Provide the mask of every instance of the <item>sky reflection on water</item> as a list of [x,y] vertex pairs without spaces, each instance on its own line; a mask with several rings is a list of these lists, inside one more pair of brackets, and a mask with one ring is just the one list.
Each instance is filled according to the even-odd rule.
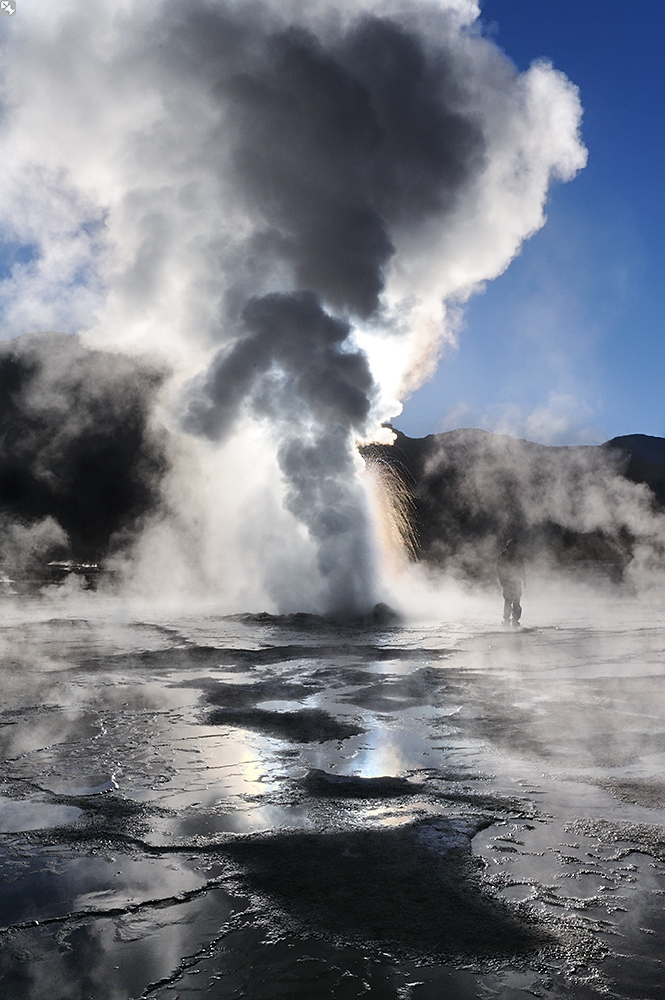
[[[257,969],[270,969],[276,996],[306,996],[315,981],[321,997],[357,997],[371,987],[380,998],[440,998],[443,985],[454,1000],[487,993],[509,997],[599,997],[609,984],[618,997],[630,997],[633,982],[650,998],[665,997],[660,956],[665,946],[665,783],[664,624],[655,610],[621,603],[573,613],[555,628],[533,600],[533,626],[515,633],[476,623],[449,633],[442,626],[437,650],[432,627],[342,634],[333,652],[329,628],[300,635],[275,623],[269,629],[211,616],[131,621],[103,602],[87,605],[88,617],[55,617],[52,609],[28,603],[25,622],[14,605],[4,624],[1,669],[8,696],[0,720],[4,783],[0,791],[2,958],[0,968],[3,999],[36,1000],[47,994],[73,1000],[152,996],[172,1000],[183,986],[197,995],[261,995]],[[417,973],[396,942],[326,938],[324,914],[304,916],[304,898],[279,899],[230,847],[246,838],[269,851],[274,836],[347,837],[350,852],[362,831],[403,831],[406,839],[431,836],[442,859],[461,840],[473,854],[486,894],[524,911],[559,941],[559,955],[545,951],[532,963],[464,956],[467,972],[455,969],[455,959],[426,960]],[[307,728],[274,735],[272,724],[314,709],[333,722],[357,727],[354,735],[315,737]],[[386,775],[408,780],[410,794],[383,793],[368,782]],[[307,777],[318,772],[352,781],[314,791]],[[211,711],[231,705],[222,725],[211,724]],[[268,657],[273,645],[292,651]]]

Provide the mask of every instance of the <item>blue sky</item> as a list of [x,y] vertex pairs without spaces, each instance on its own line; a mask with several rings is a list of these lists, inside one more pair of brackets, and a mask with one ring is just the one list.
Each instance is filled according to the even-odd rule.
[[469,303],[457,353],[444,357],[434,378],[410,398],[395,425],[414,437],[458,426],[485,427],[551,443],[592,443],[630,432],[665,436],[665,336],[665,199],[663,188],[665,141],[665,3],[654,0],[481,0],[485,30],[522,71],[540,56],[548,59],[579,87],[584,113],[582,135],[590,154],[586,168],[570,183],[557,185],[551,192],[546,226],[527,243],[505,273]]

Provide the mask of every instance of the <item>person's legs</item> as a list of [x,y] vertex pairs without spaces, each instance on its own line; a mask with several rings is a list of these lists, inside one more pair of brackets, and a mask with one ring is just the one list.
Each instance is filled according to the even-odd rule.
[[512,619],[514,624],[519,623],[522,611],[520,600],[522,591],[519,585],[509,584],[503,587],[504,607],[503,619],[504,623],[508,622]]

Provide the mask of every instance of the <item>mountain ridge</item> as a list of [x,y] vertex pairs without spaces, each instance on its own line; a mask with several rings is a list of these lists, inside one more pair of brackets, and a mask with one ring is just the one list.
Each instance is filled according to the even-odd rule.
[[542,560],[560,568],[600,572],[611,579],[620,580],[643,542],[657,552],[665,535],[665,439],[637,434],[616,437],[599,445],[547,445],[473,428],[463,428],[412,439],[392,426],[395,439],[391,445],[370,445],[360,450],[367,461],[391,466],[411,495],[418,541],[417,558],[473,578],[493,576],[496,555],[508,537],[518,537],[530,559]]

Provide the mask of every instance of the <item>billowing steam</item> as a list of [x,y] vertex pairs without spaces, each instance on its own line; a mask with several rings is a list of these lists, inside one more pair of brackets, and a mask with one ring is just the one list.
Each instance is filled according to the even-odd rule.
[[[180,585],[196,563],[203,579],[236,594],[249,584],[281,608],[363,610],[377,599],[374,547],[355,443],[379,435],[381,423],[400,411],[398,398],[430,373],[443,343],[453,337],[460,304],[484,281],[498,275],[542,222],[551,179],[570,179],[585,163],[578,133],[580,107],[575,87],[544,62],[521,74],[477,29],[477,5],[471,0],[393,3],[237,3],[230,0],[69,0],[47,5],[25,1],[7,37],[2,142],[6,168],[0,200],[0,229],[12,253],[0,294],[6,335],[53,327],[82,334],[91,349],[153,356],[173,373],[155,410],[155,382],[144,378],[145,360],[127,368],[127,389],[113,390],[125,402],[128,424],[140,410],[144,427],[158,418],[170,428],[168,471],[150,524],[145,523],[156,471],[139,438],[127,481],[145,483],[122,517],[109,523],[105,544],[133,528],[136,579],[146,559]],[[58,393],[69,392],[81,448],[98,406],[108,414],[109,372],[121,372],[115,359],[99,377],[93,364],[84,393],[59,359]],[[71,525],[46,506],[39,509],[73,537]],[[49,471],[57,465],[58,436],[49,444]]]
[[79,561],[92,561],[121,547],[160,500],[159,483],[167,467],[165,434],[150,424],[150,410],[165,373],[122,355],[84,349],[75,336],[53,333],[26,336],[0,344],[0,492],[2,504],[0,563],[10,571],[30,572],[32,559],[72,557]]

